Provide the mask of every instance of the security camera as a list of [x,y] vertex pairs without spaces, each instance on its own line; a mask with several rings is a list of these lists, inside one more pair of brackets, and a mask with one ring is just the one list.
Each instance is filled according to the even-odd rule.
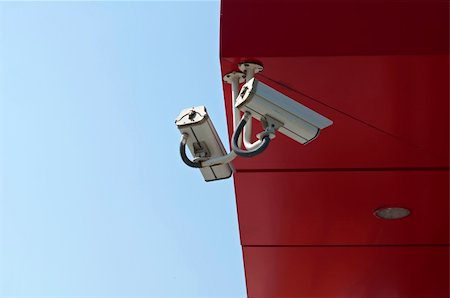
[[[200,169],[205,181],[211,181],[229,178],[233,174],[233,169],[230,163],[226,162],[226,158],[228,155],[204,106],[183,109],[176,119],[175,123],[181,133],[180,152],[182,159],[188,166]],[[187,157],[185,147],[187,146],[195,159],[191,160]]]
[[[262,65],[252,62],[240,63],[239,68],[242,72],[234,71],[224,76],[224,81],[232,85],[231,96],[233,116],[233,133],[231,141],[231,152],[227,153],[212,123],[204,106],[184,109],[177,118],[175,122],[181,133],[180,154],[184,163],[190,167],[199,168],[205,180],[210,181],[228,178],[234,173],[231,161],[238,156],[245,157],[252,157],[262,153],[267,147],[278,131],[302,144],[306,144],[315,139],[321,130],[331,125],[332,121],[252,77],[263,70]],[[261,133],[257,134],[258,141],[252,143],[251,122],[252,117],[260,121],[264,129]],[[186,145],[190,150],[193,160],[186,155]],[[243,82],[244,77],[247,81],[239,91],[239,84]]]
[[260,121],[269,121],[274,128],[280,132],[300,143],[305,144],[316,138],[319,134],[320,130],[329,126],[333,123],[331,120],[321,115],[254,78],[245,83],[242,87],[236,99],[235,107]]

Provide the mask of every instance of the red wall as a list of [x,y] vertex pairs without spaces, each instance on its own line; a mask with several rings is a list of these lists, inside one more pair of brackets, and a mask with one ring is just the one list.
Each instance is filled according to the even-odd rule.
[[[248,293],[249,297],[449,297],[449,107],[449,3],[445,1],[344,0],[288,1],[223,0],[221,20],[221,62],[223,75],[237,69],[237,63],[249,60],[261,62],[265,68],[257,78],[334,121],[333,125],[323,130],[318,138],[310,144],[303,146],[279,134],[262,155],[254,158],[236,160],[235,187]],[[388,221],[376,218],[373,213],[378,207],[401,206],[411,210],[411,215],[405,219]],[[230,85],[224,84],[224,96],[231,136]],[[256,131],[261,126],[255,122],[253,127]]]

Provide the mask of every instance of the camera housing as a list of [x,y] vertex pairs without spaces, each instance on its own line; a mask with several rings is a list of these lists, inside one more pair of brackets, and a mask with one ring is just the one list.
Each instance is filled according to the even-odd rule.
[[189,149],[194,158],[193,162],[197,164],[206,182],[229,178],[233,174],[233,169],[230,163],[213,163],[212,165],[208,165],[208,161],[227,156],[227,153],[208,114],[205,106],[199,106],[182,110],[177,118],[176,117],[175,123],[181,134],[186,137],[185,140],[185,144]]
[[253,78],[243,85],[236,100],[235,107],[244,112],[249,112],[255,118],[260,121],[265,121],[268,117],[276,120],[281,124],[278,131],[302,144],[306,144],[316,138],[319,134],[321,129],[328,127],[333,123],[331,120],[321,115],[254,78]]

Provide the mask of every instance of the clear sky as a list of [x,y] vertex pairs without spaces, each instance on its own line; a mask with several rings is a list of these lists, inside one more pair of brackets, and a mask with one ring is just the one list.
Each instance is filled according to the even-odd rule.
[[31,296],[101,296],[105,297],[154,296],[202,296],[245,297],[245,283],[232,179],[205,184],[199,171],[183,165],[178,154],[179,133],[173,121],[182,108],[205,104],[225,144],[226,128],[219,59],[220,2],[0,2],[0,297]]

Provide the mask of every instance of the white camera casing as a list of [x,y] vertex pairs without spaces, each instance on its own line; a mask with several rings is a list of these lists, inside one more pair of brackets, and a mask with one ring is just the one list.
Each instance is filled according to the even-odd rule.
[[[202,105],[197,107],[189,108],[182,110],[178,117],[176,118],[175,123],[182,134],[184,133],[188,135],[186,144],[194,158],[199,161],[204,161],[227,155],[227,153],[207,112],[206,108]],[[229,163],[226,163],[202,167],[200,169],[205,181],[212,181],[229,178],[233,172],[233,166]]]
[[280,132],[302,144],[306,144],[316,138],[319,134],[321,129],[328,127],[333,123],[331,120],[321,115],[263,83],[253,78],[242,87],[236,101],[236,108],[243,112],[250,112],[253,117],[261,121],[268,116],[282,123],[282,126],[277,130]]

